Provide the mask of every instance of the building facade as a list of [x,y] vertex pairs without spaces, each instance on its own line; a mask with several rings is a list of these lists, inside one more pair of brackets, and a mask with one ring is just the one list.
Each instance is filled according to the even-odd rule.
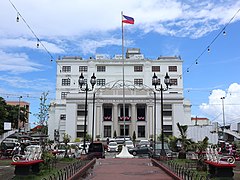
[[[25,132],[27,132],[29,129],[28,125],[29,123],[29,119],[30,107],[30,103],[23,101],[22,102],[20,97],[19,100],[20,101],[6,101],[7,104],[13,106],[17,106],[26,108],[25,109],[25,111],[26,112],[22,112],[19,107],[18,118],[17,116],[18,120],[18,129],[20,129]],[[26,117],[25,122],[21,121],[20,122],[20,117],[22,113],[24,113],[25,119]]]
[[140,53],[140,49],[127,49],[126,57],[123,59],[121,55],[115,55],[113,59],[108,58],[103,55],[96,55],[96,57],[84,60],[80,57],[65,57],[57,60],[56,99],[51,102],[48,125],[50,139],[54,139],[54,133],[60,134],[60,142],[64,133],[70,135],[72,141],[83,137],[85,121],[85,114],[86,92],[80,90],[79,83],[79,77],[82,72],[85,81],[91,90],[90,78],[94,74],[96,77],[96,84],[93,91],[88,91],[87,96],[86,126],[87,134],[102,139],[111,138],[115,135],[120,136],[124,135],[132,137],[133,133],[135,132],[137,139],[148,139],[161,133],[161,121],[160,92],[155,90],[152,84],[152,78],[154,73],[159,77],[159,84],[165,85],[164,78],[167,72],[170,77],[171,86],[168,91],[163,91],[163,124],[164,134],[178,136],[178,132],[176,123],[187,124],[191,124],[191,107],[190,102],[184,100],[183,91],[182,64],[183,62],[180,57],[159,57],[154,60],[144,59],[144,55]]

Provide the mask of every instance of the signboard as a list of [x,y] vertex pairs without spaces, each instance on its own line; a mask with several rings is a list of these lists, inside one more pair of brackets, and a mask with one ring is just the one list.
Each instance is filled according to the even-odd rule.
[[11,122],[4,122],[4,130],[11,130],[12,129],[11,126]]

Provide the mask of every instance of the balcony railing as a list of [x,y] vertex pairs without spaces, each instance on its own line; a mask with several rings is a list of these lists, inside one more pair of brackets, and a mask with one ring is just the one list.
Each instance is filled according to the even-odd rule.
[[112,117],[110,116],[104,116],[103,119],[105,121],[112,121]]
[[[125,121],[131,121],[131,117],[129,116],[125,116]],[[123,116],[119,116],[118,119],[120,121],[124,121],[124,117]]]
[[136,120],[141,121],[145,121],[145,117],[140,116],[136,118],[138,119]]

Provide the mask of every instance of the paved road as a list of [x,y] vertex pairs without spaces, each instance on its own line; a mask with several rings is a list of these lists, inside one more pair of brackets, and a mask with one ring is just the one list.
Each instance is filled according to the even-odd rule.
[[120,158],[108,158],[104,159],[98,159],[93,169],[90,171],[88,176],[83,179],[91,180],[89,179],[96,180],[135,180],[133,179],[142,180],[172,180],[172,178],[167,174],[159,168],[152,165],[151,160],[146,158],[134,158],[130,159]]

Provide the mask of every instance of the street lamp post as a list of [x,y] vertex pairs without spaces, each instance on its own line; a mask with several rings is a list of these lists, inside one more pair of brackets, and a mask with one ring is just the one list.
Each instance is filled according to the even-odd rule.
[[21,126],[20,120],[21,122],[20,111],[20,107],[21,103],[20,103],[22,96],[19,96],[18,109],[18,130],[20,133],[20,127],[21,129],[20,125]]
[[[164,82],[166,86],[167,87],[163,88],[162,83],[160,83],[158,78],[154,72],[154,76],[152,78],[152,85],[156,86],[155,87],[155,90],[160,91],[161,97],[161,136],[162,134],[161,138],[162,148],[160,154],[162,156],[166,156],[166,153],[164,147],[164,137],[163,120],[163,91],[167,91],[168,90],[168,86],[172,85],[170,83],[170,77],[169,77],[167,72],[164,79]],[[157,85],[160,85],[160,87],[158,90]]]
[[154,90],[154,157],[156,154],[156,93]]
[[94,91],[93,96],[93,116],[92,129],[92,143],[94,140],[94,124],[95,120],[94,116],[95,112],[95,94],[96,94]]
[[[89,87],[88,89],[88,84],[87,82],[85,83],[84,77],[82,73],[81,74],[79,78],[79,83],[80,89],[81,91],[85,91],[86,92],[85,95],[85,111],[84,126],[84,135],[83,139],[84,137],[83,152],[87,153],[86,152],[86,127],[87,111],[87,99],[88,91],[92,91],[93,90],[96,83],[96,78],[94,74],[94,72],[90,80],[90,82],[92,86],[91,90]],[[85,88],[83,88],[83,85],[85,85]]]
[[225,128],[225,119],[224,106],[224,101],[225,97],[221,97],[220,99],[222,100],[222,104],[223,118],[223,132]]

